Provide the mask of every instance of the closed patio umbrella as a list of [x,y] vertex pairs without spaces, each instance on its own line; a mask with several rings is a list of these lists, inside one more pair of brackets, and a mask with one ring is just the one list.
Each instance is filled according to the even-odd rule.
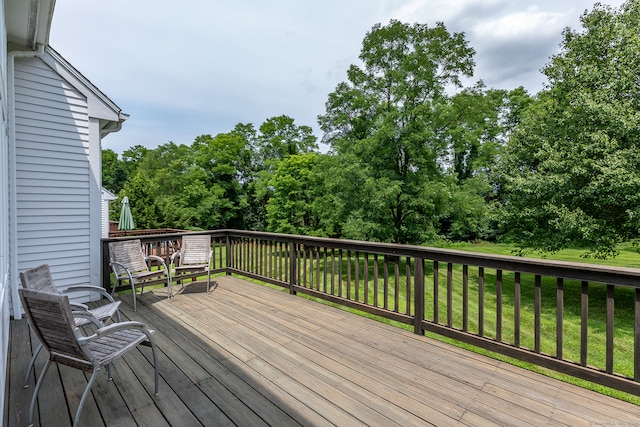
[[122,206],[120,218],[118,226],[118,230],[123,230],[125,231],[134,229],[135,225],[132,214],[130,209],[129,200],[126,195],[122,200]]

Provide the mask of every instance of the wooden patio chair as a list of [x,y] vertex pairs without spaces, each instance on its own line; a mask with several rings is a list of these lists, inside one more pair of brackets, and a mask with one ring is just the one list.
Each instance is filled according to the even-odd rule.
[[178,280],[184,289],[183,280],[185,277],[181,279],[181,276],[196,277],[198,273],[207,274],[207,293],[209,292],[211,281],[211,262],[213,254],[210,235],[183,235],[180,250],[176,252],[171,256],[170,263],[170,271],[172,275],[171,281]]
[[[119,309],[120,301],[115,301],[111,295],[102,287],[90,285],[72,285],[61,292],[64,293],[70,293],[80,291],[97,293],[109,301],[105,304],[95,307],[89,311],[94,316],[102,323],[114,317],[117,322],[121,322]],[[28,269],[20,273],[20,277],[23,288],[40,291],[54,293],[60,293],[53,281],[48,264],[43,264],[34,268]],[[28,366],[25,376],[25,388],[29,387],[29,379],[33,370],[36,358],[44,346],[41,342],[34,352]],[[91,323],[91,320],[85,317],[79,317],[75,319],[75,326],[83,326]],[[86,305],[72,302],[71,305],[74,311],[85,311],[89,310]]]
[[[108,378],[112,380],[109,365],[129,351],[141,344],[149,345],[152,349],[155,378],[155,395],[158,395],[158,375],[156,349],[152,339],[153,331],[147,330],[142,323],[130,321],[110,324],[104,327],[89,311],[72,312],[68,296],[62,294],[38,291],[29,289],[19,289],[19,294],[30,326],[40,341],[49,353],[49,357],[36,383],[31,401],[29,415],[29,425],[32,425],[34,411],[38,394],[46,374],[53,362],[92,373],[80,400],[74,419],[74,426],[78,425],[80,414],[100,369],[105,365]],[[98,329],[91,336],[85,336],[80,328],[76,326],[74,316],[80,316],[91,320]]]
[[[134,312],[137,308],[136,295],[136,289],[141,287],[141,294],[144,290],[144,287],[152,284],[165,283],[168,287],[168,297],[172,296],[171,280],[170,275],[165,262],[161,257],[153,255],[145,255],[143,251],[140,239],[108,242],[110,261],[110,265],[115,276],[116,280],[112,293],[114,293],[117,286],[128,282],[131,287],[133,295],[133,302]],[[150,270],[148,262],[152,260],[156,261],[158,265],[157,270]]]

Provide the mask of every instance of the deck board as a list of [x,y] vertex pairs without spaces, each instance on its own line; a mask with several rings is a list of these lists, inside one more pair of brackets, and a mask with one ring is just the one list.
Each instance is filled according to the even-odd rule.
[[[122,296],[123,319],[140,320],[155,332],[161,378],[159,396],[153,396],[153,375],[151,350],[143,346],[112,365],[113,383],[101,373],[81,416],[81,425],[256,426],[310,426],[533,425],[636,425],[640,417],[640,407],[583,389],[369,319],[230,276],[220,276],[208,295],[204,283],[191,283],[170,300],[164,288],[138,296],[138,311],[133,313],[131,296]],[[70,425],[88,375],[69,368],[53,366],[47,376],[46,393],[42,390],[35,425]],[[29,389],[22,389],[23,375],[34,344],[24,320],[12,321],[7,398],[4,425],[11,427],[25,425],[34,378]],[[39,372],[46,358],[41,355],[36,368]]]

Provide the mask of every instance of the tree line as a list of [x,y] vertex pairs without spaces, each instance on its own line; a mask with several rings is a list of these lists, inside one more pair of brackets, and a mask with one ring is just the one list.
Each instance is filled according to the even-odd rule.
[[266,119],[259,127],[241,122],[225,134],[198,136],[190,146],[170,142],[153,149],[135,145],[120,156],[108,149],[102,150],[103,186],[130,199],[138,228],[218,229],[233,228],[399,243],[426,244],[443,239],[458,241],[482,240],[510,242],[522,250],[552,252],[570,246],[585,248],[585,254],[601,257],[616,255],[616,245],[637,239],[640,224],[640,0],[629,0],[617,9],[599,4],[581,16],[581,30],[565,29],[560,50],[542,70],[548,81],[538,94],[530,94],[522,87],[511,90],[488,89],[481,80],[466,88],[462,82],[473,76],[475,52],[462,33],[450,33],[442,22],[432,26],[391,21],[386,25],[376,24],[364,37],[358,65],[350,65],[346,79],[328,95],[325,113],[317,118],[327,151],[322,153],[312,129],[285,115]]

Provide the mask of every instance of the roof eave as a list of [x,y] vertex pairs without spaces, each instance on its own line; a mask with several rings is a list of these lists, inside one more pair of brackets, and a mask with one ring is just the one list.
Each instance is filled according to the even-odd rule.
[[6,0],[5,8],[6,16],[7,41],[17,46],[18,49],[35,50],[39,44],[45,46],[48,44],[55,3],[55,0]]

